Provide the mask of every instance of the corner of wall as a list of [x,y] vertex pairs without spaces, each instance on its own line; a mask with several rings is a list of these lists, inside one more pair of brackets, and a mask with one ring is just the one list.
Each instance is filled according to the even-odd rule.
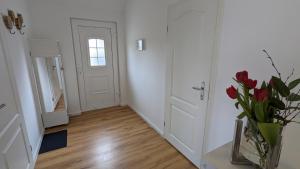
[[142,112],[138,111],[134,108],[131,106],[127,106],[136,112],[147,124],[157,132],[160,136],[164,137],[164,131],[162,130],[155,124],[144,114]]

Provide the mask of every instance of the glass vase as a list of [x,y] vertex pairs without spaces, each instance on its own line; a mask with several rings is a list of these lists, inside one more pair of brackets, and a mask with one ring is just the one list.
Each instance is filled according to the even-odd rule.
[[271,146],[264,140],[262,135],[260,133],[256,124],[254,123],[248,122],[246,127],[245,128],[243,136],[243,140],[241,144],[241,150],[241,154],[246,158],[253,163],[255,167],[253,168],[258,169],[275,169],[277,168],[279,163],[282,146],[282,139],[283,127],[280,131],[280,133],[277,139],[277,143],[275,146]]
[[266,153],[266,159],[262,160],[261,163],[263,163],[259,166],[261,166],[261,169],[276,169],[278,167],[280,159],[281,152],[282,146],[282,134],[283,130],[281,129],[279,137],[277,143],[274,147],[269,146],[268,151]]

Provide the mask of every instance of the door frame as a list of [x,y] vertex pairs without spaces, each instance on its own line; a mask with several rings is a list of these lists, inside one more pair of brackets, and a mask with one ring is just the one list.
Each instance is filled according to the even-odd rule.
[[[201,121],[205,123],[204,124],[203,132],[204,134],[202,138],[203,142],[202,147],[202,152],[200,152],[201,156],[205,154],[207,150],[207,139],[206,141],[205,137],[207,134],[207,127],[208,121],[210,117],[208,112],[212,110],[213,104],[215,87],[218,68],[214,66],[212,66],[218,64],[219,54],[219,50],[221,34],[223,17],[224,4],[224,0],[218,0],[218,7],[216,23],[215,29],[215,33],[213,45],[213,49],[211,59],[211,63],[210,70],[209,74],[210,78],[207,90],[208,90],[206,97],[208,97],[206,106],[206,110],[204,113],[204,119]],[[168,14],[167,23],[167,29],[166,36],[167,34],[166,56],[167,56],[166,63],[166,69],[165,76],[166,74],[165,87],[165,97],[164,116],[165,120],[164,121],[164,132],[163,136],[166,140],[167,138],[167,132],[168,130],[166,124],[168,119],[169,120],[170,120],[168,116],[170,111],[170,106],[169,99],[171,95],[172,83],[172,74],[173,52],[170,45],[169,38],[168,28],[169,20],[169,14]],[[173,3],[168,6],[168,13],[169,13],[169,8],[175,3]]]
[[75,60],[76,72],[79,96],[81,111],[86,111],[82,104],[83,96],[79,93],[83,93],[79,90],[81,90],[80,85],[81,77],[78,76],[78,65],[79,61],[82,65],[81,47],[80,49],[79,36],[78,31],[75,30],[80,26],[90,27],[105,28],[109,28],[111,33],[112,43],[112,56],[113,72],[113,76],[115,95],[115,105],[120,105],[121,101],[120,85],[119,59],[118,42],[118,35],[117,22],[111,21],[106,21],[89,19],[75,18],[71,17],[70,19],[71,25],[73,44]]

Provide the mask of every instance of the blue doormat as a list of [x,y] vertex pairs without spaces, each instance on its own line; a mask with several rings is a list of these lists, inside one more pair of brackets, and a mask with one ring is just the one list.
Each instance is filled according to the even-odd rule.
[[63,130],[58,132],[47,134],[44,135],[43,139],[39,153],[40,154],[44,153],[58,149],[63,148],[67,146],[67,130]]

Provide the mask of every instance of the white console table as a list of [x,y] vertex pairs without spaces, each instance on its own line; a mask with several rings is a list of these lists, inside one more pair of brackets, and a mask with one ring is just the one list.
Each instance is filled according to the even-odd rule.
[[[200,169],[253,169],[253,167],[249,166],[233,165],[230,163],[231,155],[231,148],[232,144],[230,143],[227,144],[205,155],[203,159],[203,164],[202,164]],[[300,169],[300,166],[296,167],[298,168],[292,167],[288,164],[290,163],[284,162],[286,161],[281,160],[278,169]]]

